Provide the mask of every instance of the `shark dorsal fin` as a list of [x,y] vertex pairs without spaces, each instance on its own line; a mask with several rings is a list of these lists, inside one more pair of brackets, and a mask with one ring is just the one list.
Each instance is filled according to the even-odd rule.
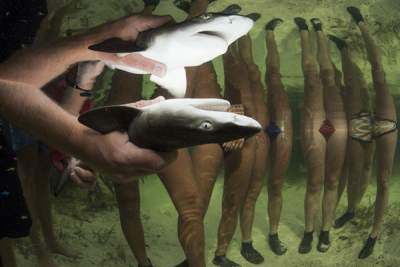
[[78,121],[84,125],[100,133],[105,134],[117,130],[123,131],[127,131],[131,122],[135,118],[143,112],[138,109],[124,105],[120,106],[107,106],[94,109],[79,116]]
[[138,46],[137,42],[134,42],[125,40],[118,38],[110,38],[100,43],[89,46],[90,51],[91,50],[109,53],[128,53],[137,52],[145,50],[145,48]]

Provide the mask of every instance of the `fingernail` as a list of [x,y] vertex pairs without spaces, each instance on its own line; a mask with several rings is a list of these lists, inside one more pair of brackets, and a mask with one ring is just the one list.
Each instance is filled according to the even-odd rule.
[[166,73],[167,69],[166,71],[166,66],[164,64],[160,63],[155,63],[154,69],[153,70],[153,74],[159,77],[164,77]]

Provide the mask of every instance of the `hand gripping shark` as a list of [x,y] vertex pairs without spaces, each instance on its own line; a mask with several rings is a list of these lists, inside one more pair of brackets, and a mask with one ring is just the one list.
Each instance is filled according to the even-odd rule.
[[95,109],[81,115],[78,120],[83,124],[103,134],[118,130],[127,131],[131,142],[141,147],[152,149],[158,151],[171,151],[176,149],[210,143],[222,143],[233,140],[254,135],[262,129],[261,125],[253,119],[246,116],[231,113],[225,111],[231,106],[228,101],[220,99],[191,99],[172,99],[153,104],[140,109],[132,107],[128,105],[108,106]]
[[[167,72],[163,78],[151,75],[150,80],[167,89],[170,93],[176,97],[184,97],[186,90],[186,76],[185,67],[197,66],[210,61],[226,52],[229,45],[242,36],[248,33],[254,24],[253,20],[247,17],[236,15],[229,15],[225,13],[208,13],[204,15],[181,23],[174,24],[170,24],[154,29],[140,33],[136,41],[132,42],[116,38],[108,39],[101,43],[90,46],[89,49],[105,52],[115,53],[122,57],[132,53],[137,53],[145,57],[164,63],[167,67]],[[138,69],[122,65],[116,65],[110,64],[109,67],[120,69],[131,73],[140,74],[148,74]]]

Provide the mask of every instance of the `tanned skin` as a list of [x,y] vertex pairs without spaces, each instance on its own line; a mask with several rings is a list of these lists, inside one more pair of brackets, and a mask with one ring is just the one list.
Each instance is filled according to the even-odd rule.
[[[397,141],[397,136],[398,132],[396,128],[394,131],[385,134],[381,136],[375,136],[377,160],[377,191],[375,203],[375,213],[373,226],[368,239],[360,253],[359,258],[363,258],[367,257],[372,253],[374,245],[382,227],[384,214],[388,205],[389,191],[389,178],[392,171]],[[397,121],[395,104],[392,96],[389,90],[385,75],[379,47],[376,44],[374,38],[368,29],[368,25],[364,20],[359,10],[354,7],[349,7],[348,10],[355,20],[360,31],[366,47],[369,62],[370,62],[375,95],[374,118],[375,122],[380,119],[389,120],[396,122]]]
[[[242,148],[226,153],[224,159],[225,176],[222,209],[222,215],[220,221],[218,232],[218,244],[215,253],[214,263],[217,264],[221,261],[231,261],[225,257],[234,233],[240,217],[242,232],[242,240],[251,245],[251,231],[254,215],[254,206],[262,187],[263,183],[262,178],[265,173],[265,169],[267,153],[267,139],[263,136],[259,135],[256,137],[252,137],[246,140]],[[227,53],[223,56],[225,75],[225,98],[229,100],[232,104],[243,104],[245,115],[257,118],[257,106],[254,101],[254,94],[246,61],[242,59],[239,49],[238,41],[230,46]],[[261,153],[260,160],[264,162],[264,167],[255,165],[256,151]],[[251,49],[247,35],[246,40],[242,41],[242,48]],[[252,53],[245,49],[242,55],[250,60],[248,55]],[[256,144],[266,147],[264,149],[256,150]],[[264,259],[258,254],[260,262]],[[237,266],[232,261],[230,266]],[[245,206],[250,210],[244,211]]]
[[343,166],[345,156],[347,141],[347,120],[343,100],[340,89],[337,85],[335,70],[330,57],[327,38],[322,30],[317,30],[318,60],[320,68],[320,74],[323,86],[324,94],[324,102],[326,114],[326,119],[329,120],[335,129],[335,131],[327,141],[326,154],[324,187],[322,231],[329,231],[332,225],[337,199],[337,194],[339,177]]
[[[0,65],[0,111],[3,116],[14,124],[22,127],[37,136],[51,146],[61,150],[86,162],[92,167],[108,174],[112,173],[114,178],[118,182],[128,182],[133,176],[161,170],[167,162],[174,158],[174,154],[161,155],[149,150],[139,148],[128,141],[128,137],[126,133],[115,132],[105,135],[90,130],[77,122],[76,118],[59,107],[39,90],[46,83],[62,73],[71,65],[80,61],[88,61],[103,60],[138,66],[150,72],[162,76],[165,71],[165,66],[137,55],[133,55],[126,58],[119,58],[114,55],[92,51],[86,48],[90,45],[111,37],[131,38],[136,36],[138,31],[160,26],[171,19],[167,17],[147,17],[133,16],[107,25],[101,26],[87,34],[62,40],[55,45],[43,48],[27,49],[15,55],[11,59]],[[57,124],[59,127],[50,127]]]
[[[319,130],[326,117],[323,101],[323,86],[321,82],[317,66],[317,62],[311,50],[310,37],[308,29],[300,29],[300,33],[302,53],[302,66],[304,77],[304,91],[305,91],[302,117],[301,140],[305,163],[308,171],[306,195],[305,200],[305,234],[304,239],[313,233],[315,226],[315,222],[320,203],[320,195],[323,184],[325,171],[326,140]],[[310,248],[308,248],[303,252],[308,253]]]
[[[358,207],[367,188],[369,177],[370,176],[374,152],[374,142],[361,142],[348,137],[346,157],[338,189],[338,197],[337,204],[347,185],[347,213],[335,221],[335,227],[340,227],[353,217]],[[344,96],[345,106],[348,122],[353,115],[363,112],[371,113],[367,84],[362,72],[353,59],[350,48],[346,46],[340,48],[342,64],[342,70],[344,78]],[[344,218],[347,214],[348,218]]]
[[[65,248],[56,237],[52,221],[50,195],[49,178],[51,166],[51,160],[49,152],[40,150],[37,142],[17,150],[16,155],[18,163],[18,175],[21,180],[22,187],[32,219],[32,226],[30,236],[35,253],[38,259],[39,266],[44,267],[51,267],[55,265],[49,252],[69,257],[76,257],[77,253]],[[66,8],[62,8],[53,14],[52,19],[46,18],[41,25],[38,36],[35,41],[36,45],[42,43],[48,43],[56,39]],[[73,88],[68,87],[65,91],[65,95],[61,104],[64,109],[72,114],[76,115],[79,111],[85,99],[76,94]],[[84,73],[80,80],[80,86],[91,89],[94,83],[95,78],[102,70],[104,65],[98,63],[102,65],[94,77],[90,77]],[[42,234],[45,244],[40,240]],[[50,88],[50,90],[55,90],[55,88]]]
[[[266,59],[266,74],[265,79],[268,91],[268,105],[270,117],[270,121],[274,123],[283,131],[271,141],[270,156],[270,171],[268,183],[268,200],[269,230],[270,237],[277,234],[282,210],[282,189],[289,163],[292,150],[293,129],[292,122],[292,115],[287,94],[281,79],[280,68],[280,58],[279,53],[275,39],[275,35],[273,30],[266,27],[266,47],[268,53]],[[285,253],[286,249],[281,243],[281,251],[273,251],[279,254]],[[271,248],[274,245],[270,243]]]
[[[264,130],[255,136],[255,158],[252,167],[250,182],[245,201],[241,210],[240,221],[243,242],[248,242],[252,241],[252,231],[255,214],[255,205],[264,183],[264,179],[266,172],[268,153],[270,146],[270,139]],[[246,64],[248,72],[248,77],[250,84],[250,91],[252,94],[252,103],[255,107],[255,114],[253,118],[257,120],[265,130],[269,122],[269,112],[265,100],[265,90],[261,80],[261,74],[259,68],[254,62],[251,36],[248,34],[238,40],[239,51],[242,61]]]

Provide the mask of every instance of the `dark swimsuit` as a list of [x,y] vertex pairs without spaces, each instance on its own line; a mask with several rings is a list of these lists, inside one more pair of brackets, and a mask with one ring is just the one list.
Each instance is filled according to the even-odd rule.
[[283,132],[279,126],[274,122],[270,122],[270,123],[265,129],[265,131],[270,138],[271,141],[275,140],[277,136],[278,136]]

